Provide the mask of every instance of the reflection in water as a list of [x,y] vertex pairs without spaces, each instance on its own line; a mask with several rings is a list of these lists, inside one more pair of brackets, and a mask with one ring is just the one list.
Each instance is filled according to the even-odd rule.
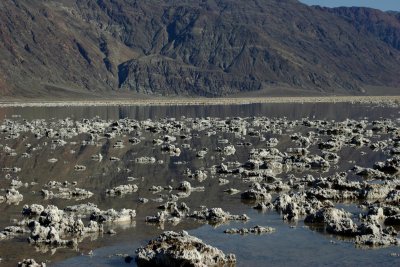
[[75,119],[99,117],[108,120],[114,120],[124,118],[131,118],[141,120],[145,119],[172,118],[178,118],[182,116],[191,117],[205,117],[210,116],[223,118],[239,116],[242,117],[263,116],[274,117],[286,117],[289,119],[298,119],[306,117],[318,119],[333,120],[358,119],[367,117],[371,120],[390,117],[395,118],[399,116],[398,112],[393,112],[392,108],[375,105],[365,105],[346,103],[313,103],[296,104],[263,104],[229,105],[195,106],[125,106],[117,107],[113,106],[95,107],[32,107],[26,107],[4,108],[0,109],[0,120],[6,118],[10,118],[14,115],[19,115],[23,118],[28,120],[37,119],[48,119],[53,118],[62,119],[68,117]]
[[[123,258],[113,255],[118,252],[132,255],[137,247],[162,232],[162,227],[143,223],[146,216],[155,214],[160,203],[152,200],[165,199],[169,192],[154,192],[147,190],[154,185],[160,186],[177,185],[181,181],[189,179],[184,175],[188,168],[193,171],[202,168],[206,170],[223,161],[226,156],[211,150],[222,145],[216,140],[227,139],[229,143],[235,144],[239,141],[233,134],[223,133],[210,137],[201,133],[190,141],[178,140],[176,145],[190,144],[192,149],[183,149],[179,157],[172,157],[153,144],[152,140],[161,137],[157,134],[143,132],[139,137],[142,141],[136,145],[129,144],[130,135],[123,135],[111,140],[101,139],[98,146],[82,146],[82,141],[90,139],[88,135],[75,137],[64,146],[52,146],[48,138],[35,139],[30,133],[13,140],[4,140],[3,135],[0,144],[15,149],[17,156],[13,157],[0,153],[0,167],[17,167],[22,169],[18,172],[1,172],[0,188],[8,188],[12,179],[3,179],[8,173],[10,177],[29,183],[38,183],[18,189],[24,196],[24,200],[17,205],[0,204],[0,228],[11,225],[10,220],[21,219],[21,211],[24,204],[40,203],[44,205],[52,204],[62,208],[73,204],[92,202],[102,209],[135,209],[138,215],[133,224],[110,226],[118,232],[115,236],[104,235],[87,237],[79,246],[77,251],[64,249],[42,252],[27,244],[25,235],[14,240],[0,241],[0,255],[5,265],[12,265],[24,258],[33,257],[39,261],[48,259],[62,266],[107,265],[125,265]],[[280,215],[273,212],[259,213],[251,209],[253,203],[240,202],[240,194],[233,195],[225,194],[223,190],[232,187],[242,191],[248,188],[237,175],[225,175],[230,182],[227,186],[220,186],[217,177],[210,174],[203,182],[190,177],[193,186],[206,186],[206,192],[192,192],[188,198],[182,199],[194,210],[200,205],[211,207],[220,207],[234,214],[248,213],[252,220],[245,226],[265,225],[277,228],[276,234],[262,236],[228,236],[223,234],[224,229],[232,227],[242,228],[242,223],[232,223],[215,228],[192,220],[184,220],[176,226],[166,223],[163,227],[167,230],[191,229],[193,234],[225,251],[237,254],[240,266],[263,266],[267,263],[274,266],[345,265],[376,265],[378,257],[381,265],[395,265],[397,258],[387,256],[392,252],[396,252],[396,247],[372,251],[356,250],[352,244],[338,241],[331,243],[331,236],[306,229],[300,221],[295,229],[282,222]],[[98,117],[108,120],[127,118],[142,120],[150,119],[192,117],[251,117],[255,116],[286,117],[291,121],[307,117],[318,119],[342,121],[348,118],[357,119],[367,117],[371,120],[382,118],[398,118],[398,109],[378,106],[354,105],[348,103],[308,104],[262,104],[219,106],[94,107],[0,108],[1,120],[7,118],[15,120],[52,119],[62,119],[69,117],[75,120]],[[90,198],[81,202],[74,199],[43,199],[39,192],[48,181],[77,181],[77,187],[87,189],[95,194]],[[357,162],[360,166],[368,166],[387,157],[380,151],[363,155],[364,149],[344,149],[340,155],[343,160],[340,170],[348,170],[355,165],[348,160]],[[228,157],[229,162],[243,162],[248,159],[249,151],[254,147],[261,147],[265,144],[257,137],[248,137],[242,142],[251,142],[253,147],[237,146],[235,154]],[[120,197],[106,197],[105,189],[128,183],[139,184],[139,191]],[[267,139],[275,137],[281,139],[278,147],[282,152],[293,145],[288,132],[283,134],[264,134]],[[163,162],[145,165],[136,163],[135,159],[142,156],[152,156]],[[210,148],[205,158],[197,158],[195,149]],[[31,158],[20,157],[27,149],[27,143],[33,148],[37,148],[36,152],[31,148]],[[313,175],[328,175],[339,170],[332,169],[326,173],[314,171]],[[91,158],[100,152],[103,157],[101,164]],[[120,139],[125,146],[121,149],[112,146]],[[86,166],[86,170],[78,172],[74,169],[76,165]],[[78,256],[96,248],[93,256]],[[139,197],[151,200],[145,204],[139,202]],[[58,162],[50,163],[50,158],[57,158]],[[278,176],[283,179],[288,173],[283,173]],[[111,156],[121,160],[111,161]],[[342,259],[337,255],[346,255]]]

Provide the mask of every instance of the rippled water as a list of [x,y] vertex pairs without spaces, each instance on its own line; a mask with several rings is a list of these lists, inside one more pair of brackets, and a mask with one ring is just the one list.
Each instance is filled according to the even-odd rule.
[[[126,266],[124,258],[114,254],[126,254],[134,256],[134,250],[165,230],[178,230],[183,229],[228,253],[236,253],[239,266],[353,266],[357,265],[370,266],[399,266],[400,257],[392,257],[390,253],[400,253],[399,247],[372,249],[359,249],[347,240],[339,240],[320,229],[311,229],[303,224],[301,219],[296,225],[283,222],[280,215],[274,211],[263,213],[253,210],[251,203],[242,202],[239,195],[226,195],[223,190],[230,187],[244,190],[249,186],[236,177],[226,177],[231,181],[228,185],[220,186],[216,178],[209,178],[203,182],[189,180],[194,186],[201,185],[206,187],[205,192],[192,192],[189,198],[183,199],[193,210],[202,204],[208,207],[220,207],[234,214],[246,213],[251,219],[248,223],[234,222],[214,228],[189,219],[184,220],[176,226],[165,223],[164,229],[144,222],[145,216],[156,214],[159,203],[150,201],[146,204],[138,204],[138,197],[153,199],[160,196],[147,190],[153,185],[165,186],[189,179],[182,174],[188,168],[193,169],[208,168],[221,162],[223,156],[210,152],[205,159],[197,159],[192,151],[185,151],[178,157],[169,157],[151,143],[155,136],[150,133],[144,133],[145,141],[133,147],[128,144],[129,136],[104,141],[101,147],[81,146],[82,137],[73,138],[77,143],[51,149],[44,139],[36,139],[26,134],[26,139],[6,140],[0,134],[0,144],[15,148],[17,153],[17,157],[10,157],[0,152],[0,167],[19,167],[23,170],[16,174],[23,182],[36,181],[37,185],[18,189],[24,196],[24,200],[17,205],[0,204],[0,229],[12,224],[11,219],[21,219],[21,211],[24,204],[39,203],[43,205],[52,204],[62,208],[68,205],[91,202],[96,204],[102,209],[116,208],[115,209],[127,208],[135,209],[138,217],[130,224],[112,226],[118,233],[112,237],[108,235],[87,237],[78,247],[77,251],[65,248],[52,251],[36,251],[35,247],[28,244],[25,236],[10,240],[0,242],[0,265],[11,266],[24,258],[34,258],[38,261],[48,260],[52,266]],[[399,109],[379,106],[342,103],[333,104],[265,104],[218,106],[91,107],[51,108],[0,108],[0,119],[25,120],[42,119],[51,120],[69,118],[77,120],[98,116],[103,119],[112,120],[123,118],[130,118],[138,120],[167,118],[196,117],[250,117],[254,116],[285,117],[291,120],[297,120],[305,117],[328,120],[362,119],[399,118]],[[86,189],[96,194],[88,200],[44,200],[38,192],[49,180],[64,181],[78,181],[78,187]],[[342,151],[343,164],[327,173],[313,172],[313,175],[326,175],[339,170],[347,170],[354,166],[347,161],[351,160],[362,166],[368,166],[386,157],[382,152],[373,152],[368,149],[349,148]],[[225,235],[222,230],[233,227],[251,227],[257,225],[276,227],[276,233],[265,235]],[[138,192],[121,197],[105,197],[104,190],[121,184],[127,184],[127,176],[137,177]],[[233,135],[218,133],[216,137],[201,136],[190,140],[192,147],[198,148],[207,147],[211,150],[218,146],[217,139],[224,138],[229,139],[233,144],[237,141]],[[34,146],[41,145],[42,151],[28,160],[19,156],[26,150],[25,145],[28,141]],[[164,161],[164,164],[146,165],[136,164],[133,160],[140,156],[153,156]],[[243,162],[248,158],[249,147],[237,147],[237,152],[228,160]],[[119,157],[122,161],[115,162],[104,160],[100,163],[91,160],[91,156],[100,152],[106,159],[112,156]],[[279,150],[294,146],[287,134],[280,138]],[[5,173],[0,173],[0,188],[8,188],[9,180],[4,179]],[[123,140],[126,148],[118,149],[111,147],[115,140]],[[87,170],[83,172],[73,171],[76,164],[87,165]],[[246,137],[255,147],[263,145],[259,139]],[[342,204],[347,210],[357,210],[355,204]],[[53,157],[59,159],[57,163],[51,164],[46,160]],[[367,155],[362,156],[361,151],[367,151]],[[266,134],[267,139],[275,135]],[[92,249],[93,255],[87,256]],[[185,161],[189,164],[177,164]]]

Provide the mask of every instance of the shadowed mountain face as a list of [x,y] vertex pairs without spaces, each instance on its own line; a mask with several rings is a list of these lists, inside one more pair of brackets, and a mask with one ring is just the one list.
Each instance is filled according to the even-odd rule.
[[396,87],[400,85],[400,19],[399,13],[387,13],[365,8],[345,8],[331,9],[306,6],[294,0],[254,0],[250,1],[232,0],[167,0],[163,1],[105,0],[36,0],[2,0],[0,6],[0,95],[19,97],[105,95],[113,91],[126,91],[154,95],[180,95],[221,96],[282,86],[328,93],[339,92],[351,94],[362,93],[365,86],[385,86]]

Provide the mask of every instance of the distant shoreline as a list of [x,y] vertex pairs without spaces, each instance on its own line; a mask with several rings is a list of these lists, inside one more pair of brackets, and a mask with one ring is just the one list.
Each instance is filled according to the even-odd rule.
[[285,103],[393,103],[400,104],[400,96],[330,96],[326,97],[261,97],[239,98],[195,98],[167,99],[163,98],[157,99],[118,99],[96,100],[68,100],[64,101],[40,100],[18,100],[0,101],[0,108],[11,107],[50,107],[93,106],[164,106],[207,105],[235,105],[252,104]]

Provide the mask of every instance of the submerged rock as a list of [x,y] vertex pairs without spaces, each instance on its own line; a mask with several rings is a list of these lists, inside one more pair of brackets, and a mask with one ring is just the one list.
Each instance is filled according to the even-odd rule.
[[357,236],[355,242],[356,245],[361,246],[382,246],[399,245],[400,243],[399,239],[395,236],[387,234],[381,234],[377,235],[371,234],[369,235],[365,235]]
[[21,227],[15,226],[9,226],[4,229],[4,230],[0,232],[0,240],[9,239],[17,236],[18,235],[23,234],[29,231]]
[[204,148],[206,149],[202,149],[200,150],[196,153],[196,157],[200,158],[204,158],[206,155],[208,151],[208,149]]
[[241,198],[244,199],[255,200],[259,200],[270,201],[272,198],[271,194],[268,193],[267,190],[258,183],[254,183],[251,189],[246,191],[245,192],[241,194]]
[[147,216],[145,219],[146,222],[151,223],[156,223],[160,224],[164,223],[169,215],[169,213],[165,211],[160,211],[162,212],[158,212],[157,215],[153,216]]
[[373,167],[378,170],[385,173],[392,174],[390,175],[396,174],[400,172],[400,156],[398,155],[394,157],[386,160],[385,162],[379,162],[375,163]]
[[33,204],[31,205],[24,205],[22,212],[23,215],[28,216],[37,216],[41,214],[43,212],[45,208],[41,205],[37,204]]
[[[84,225],[81,219],[76,219],[73,215],[65,213],[63,210],[59,210],[56,206],[49,205],[42,211],[41,211],[39,216],[35,217],[35,219],[27,221],[27,225],[31,231],[28,242],[39,246],[44,245],[51,247],[74,247],[77,243],[76,239],[67,240],[61,238],[64,236],[82,236],[89,233],[97,233],[102,231],[102,227],[95,222],[91,221],[87,226]],[[33,206],[24,207],[23,212],[26,215],[32,215],[37,213],[42,208],[31,205]],[[36,211],[31,211],[36,209]]]
[[80,204],[72,206],[68,206],[64,209],[65,211],[72,212],[80,214],[90,214],[96,212],[100,212],[100,209],[95,204],[91,203],[86,203],[88,204]]
[[342,235],[356,236],[358,233],[357,225],[352,221],[350,213],[334,208],[323,208],[308,215],[305,219],[305,223],[325,223],[327,232]]
[[190,183],[188,181],[185,181],[181,182],[177,188],[177,190],[188,192],[193,191],[204,191],[205,189],[205,188],[201,186],[202,187],[192,187]]
[[230,188],[223,191],[225,192],[232,195],[236,194],[240,192],[240,190],[234,188]]
[[42,189],[41,194],[47,199],[57,198],[66,199],[76,198],[77,199],[84,199],[89,198],[93,196],[93,193],[87,190],[79,188],[58,188],[58,192],[54,192],[49,190]]
[[101,223],[106,222],[119,223],[132,221],[135,216],[136,218],[136,214],[135,210],[129,209],[122,209],[121,211],[117,211],[113,209],[108,209],[110,210],[102,211],[97,211],[93,212],[90,216],[90,220],[96,221]]
[[224,233],[231,234],[240,234],[242,235],[251,233],[255,234],[272,233],[276,231],[276,229],[271,227],[255,226],[256,227],[248,228],[244,228],[238,229],[234,228],[228,229],[225,230]]
[[75,171],[85,171],[86,170],[86,166],[82,165],[75,165],[74,168]]
[[221,223],[232,220],[240,220],[245,221],[249,220],[249,218],[246,214],[240,215],[233,215],[228,212],[223,211],[221,208],[217,208],[207,209],[206,208],[200,211],[194,211],[190,216],[190,217],[201,220],[206,220],[212,223]]
[[42,262],[43,263],[38,263],[33,259],[26,259],[22,260],[24,261],[18,262],[18,267],[46,267],[46,264]]
[[228,156],[230,155],[234,155],[236,151],[235,147],[232,145],[231,145],[224,147],[223,152],[223,153]]
[[[306,193],[294,193],[290,194],[282,194],[275,199],[272,204],[274,208],[282,213],[284,220],[292,221],[293,220],[298,220],[300,216],[308,215],[316,210],[328,205],[333,205],[329,202],[322,202],[318,200],[318,199],[314,197],[308,198]],[[262,209],[264,206],[268,207],[271,205],[265,204],[263,206],[257,207]]]
[[152,164],[156,163],[157,160],[153,157],[139,157],[141,158],[136,158],[135,162],[139,164]]
[[201,240],[188,234],[187,232],[183,231],[179,233],[168,231],[170,232],[165,232],[155,239],[150,241],[147,245],[136,250],[136,261],[139,266],[167,266],[171,267],[186,266],[193,266],[197,267],[204,266],[219,266],[234,265],[236,262],[236,257],[232,254],[225,255],[221,250],[206,244]]
[[122,185],[115,187],[111,189],[107,189],[106,192],[106,194],[111,196],[128,194],[129,193],[135,192],[138,190],[138,186],[134,184],[131,184],[127,185]]
[[184,182],[181,182],[177,189],[183,191],[191,191],[192,189],[192,187],[190,183],[186,181],[182,181]]
[[[6,195],[5,193],[4,200],[9,204],[17,204],[23,200],[23,195],[19,193],[20,192],[13,188],[11,188],[6,190]],[[1,199],[0,201],[1,203]]]

